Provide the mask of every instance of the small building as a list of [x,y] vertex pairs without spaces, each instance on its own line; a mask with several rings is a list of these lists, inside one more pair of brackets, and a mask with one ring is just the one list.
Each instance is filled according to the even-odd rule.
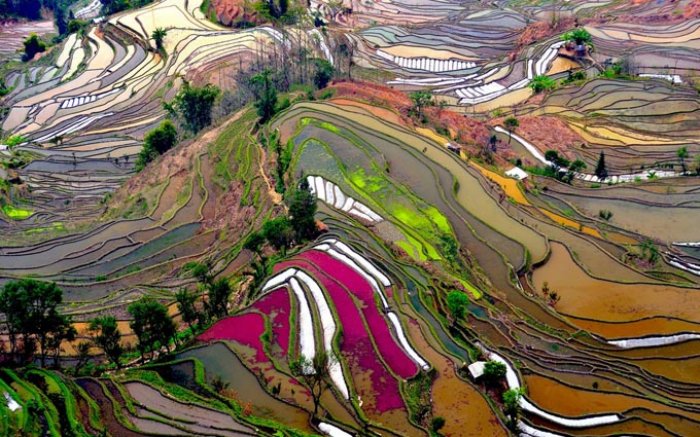
[[446,145],[448,149],[449,150],[459,155],[462,149],[463,148],[459,145],[451,142],[448,142]]
[[468,366],[468,370],[472,378],[475,380],[481,377],[484,373],[485,366],[486,362],[482,361],[478,361],[473,363]]
[[523,170],[518,167],[514,167],[511,169],[506,171],[505,174],[510,177],[515,179],[522,180],[526,179],[529,175]]

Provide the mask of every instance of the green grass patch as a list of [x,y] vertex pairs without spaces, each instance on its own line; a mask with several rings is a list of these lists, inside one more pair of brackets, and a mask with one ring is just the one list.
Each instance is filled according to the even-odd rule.
[[13,220],[23,220],[31,216],[34,212],[30,209],[26,209],[14,206],[9,204],[4,204],[2,208],[3,213],[8,217]]
[[48,232],[56,231],[58,232],[66,230],[65,225],[61,222],[56,222],[49,225],[28,229],[23,232],[27,235],[38,234]]

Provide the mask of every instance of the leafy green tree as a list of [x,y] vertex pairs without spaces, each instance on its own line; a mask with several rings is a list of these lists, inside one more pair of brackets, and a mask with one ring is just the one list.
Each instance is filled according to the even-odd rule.
[[517,118],[513,116],[509,116],[511,117],[507,117],[504,121],[504,125],[509,134],[509,144],[511,143],[513,131],[519,127],[519,122]]
[[332,78],[334,74],[334,68],[332,64],[328,61],[324,59],[314,59],[314,70],[313,81],[317,89],[321,89],[326,87]]
[[548,76],[544,75],[539,75],[534,77],[529,85],[532,90],[536,93],[539,93],[543,91],[548,91],[554,89],[556,84],[554,80]]
[[688,152],[687,147],[683,146],[684,147],[680,147],[677,151],[677,157],[678,157],[681,164],[683,174],[684,173],[685,174],[687,170],[685,162],[689,155]]
[[412,92],[409,96],[413,103],[411,111],[415,113],[419,119],[423,120],[423,111],[425,107],[432,106],[434,105],[433,96],[429,91],[415,91],[417,92]]
[[129,323],[131,328],[138,340],[138,348],[143,360],[147,351],[152,353],[156,345],[165,346],[169,352],[169,342],[176,334],[175,324],[169,315],[165,306],[149,297],[144,297],[139,300],[129,305],[127,309],[133,320]]
[[573,161],[569,167],[569,169],[573,172],[580,172],[586,169],[587,166],[585,162],[579,159],[577,159]]
[[297,188],[293,193],[289,203],[289,221],[294,231],[297,241],[304,241],[312,239],[316,237],[318,233],[315,219],[315,215],[317,208],[316,198],[311,192],[308,182],[306,178],[303,177]]
[[100,316],[90,320],[89,330],[92,335],[94,343],[103,350],[109,361],[113,362],[119,368],[121,364],[120,360],[124,352],[124,350],[120,343],[121,337],[118,327],[118,322],[114,316]]
[[303,356],[289,364],[293,374],[299,378],[306,386],[310,391],[314,405],[313,417],[318,416],[318,408],[320,404],[320,399],[324,391],[330,387],[329,368],[333,363],[333,357],[328,355],[324,350],[319,350],[313,358]]
[[32,60],[37,53],[44,52],[47,47],[45,42],[40,39],[36,33],[32,33],[23,41],[25,55],[24,53],[23,60],[28,61]]
[[74,20],[69,21],[67,27],[67,31],[69,34],[74,33],[78,33],[81,37],[85,35],[86,30],[90,23],[87,21],[76,19],[72,19]]
[[600,180],[605,180],[608,176],[608,172],[606,167],[605,158],[604,152],[601,151],[596,167],[595,172],[596,177]]
[[167,35],[167,29],[166,29],[159,27],[152,31],[151,37],[154,41],[157,50],[163,50],[164,46],[163,45],[164,40]]
[[450,313],[455,321],[464,317],[466,312],[467,307],[469,303],[469,299],[465,293],[457,290],[455,290],[448,293],[447,298],[447,306]]
[[232,290],[229,282],[227,278],[221,278],[214,281],[209,285],[206,306],[207,311],[210,318],[219,318],[225,316],[228,312],[227,306]]
[[263,225],[262,232],[269,244],[278,250],[286,250],[292,242],[294,231],[289,219],[286,217],[279,217],[266,221]]
[[195,134],[212,123],[212,110],[213,106],[220,94],[220,89],[214,85],[208,84],[202,87],[192,86],[189,82],[184,81],[183,85],[174,99],[173,103],[164,105],[168,112],[173,112],[180,116],[185,127]]
[[261,124],[270,120],[275,113],[277,105],[277,91],[272,80],[272,70],[266,69],[261,72],[256,74],[251,77],[250,82],[256,100],[255,105]]
[[160,125],[146,134],[144,138],[144,145],[139,153],[135,166],[136,171],[141,171],[150,162],[173,147],[174,147],[177,141],[177,131],[173,123],[169,120],[163,120]]
[[169,120],[163,120],[158,127],[148,132],[144,138],[144,142],[150,144],[158,154],[162,154],[166,152],[176,145],[177,139],[177,131],[173,123]]
[[513,430],[516,428],[518,420],[521,410],[520,401],[522,397],[522,389],[509,389],[503,393],[504,412],[508,418],[508,424],[510,429]]
[[581,27],[578,27],[566,33],[562,36],[563,41],[572,42],[578,45],[585,44],[591,44],[592,40],[590,33],[586,29]]
[[76,335],[70,317],[58,313],[58,306],[62,304],[63,296],[62,291],[54,282],[45,282],[32,279],[23,279],[7,282],[0,292],[0,311],[4,316],[13,354],[17,351],[17,340],[22,336],[25,355],[30,356],[34,351],[34,345],[38,343],[40,350],[40,363],[44,368],[47,354],[50,350],[59,347],[63,340],[69,340]]
[[693,168],[696,174],[696,175],[700,176],[700,154],[699,154],[695,156],[693,162]]
[[490,385],[495,385],[499,383],[506,375],[507,370],[506,365],[498,361],[490,360],[485,363],[484,369],[483,378],[486,383]]
[[149,163],[156,159],[159,155],[155,149],[148,143],[144,143],[144,144],[137,157],[135,164],[135,171],[139,172],[145,168]]
[[196,307],[197,294],[185,288],[181,288],[176,294],[175,296],[179,311],[183,321],[191,328],[199,319],[199,314]]

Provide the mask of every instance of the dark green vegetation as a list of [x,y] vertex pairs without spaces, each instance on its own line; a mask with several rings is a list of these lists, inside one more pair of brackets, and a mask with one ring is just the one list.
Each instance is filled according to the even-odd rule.
[[167,111],[172,115],[178,118],[185,128],[194,133],[196,133],[212,123],[212,110],[215,102],[220,95],[220,90],[215,86],[208,84],[202,87],[192,86],[189,82],[184,81],[183,85],[173,101],[168,103],[164,104]]
[[61,344],[64,340],[70,341],[74,339],[76,334],[75,330],[72,326],[70,317],[60,314],[58,308],[63,300],[62,292],[55,283],[51,283],[29,279],[23,279],[16,281],[11,281],[5,284],[0,292],[0,312],[3,316],[5,329],[8,334],[9,343],[9,356],[12,361],[22,363],[26,362],[38,351],[38,356],[41,367],[45,365],[47,357],[51,352],[54,357],[58,355]]
[[34,58],[34,56],[38,53],[44,52],[46,50],[47,46],[45,42],[41,40],[37,34],[32,33],[24,42],[24,51],[23,60],[28,61]]
[[144,138],[144,145],[138,156],[135,166],[136,171],[142,170],[150,162],[175,146],[177,141],[177,131],[173,123],[169,120],[165,120],[156,128],[146,134]]
[[40,17],[41,8],[42,4],[40,0],[4,0],[0,2],[0,16],[5,17],[22,17],[34,20],[39,19]]

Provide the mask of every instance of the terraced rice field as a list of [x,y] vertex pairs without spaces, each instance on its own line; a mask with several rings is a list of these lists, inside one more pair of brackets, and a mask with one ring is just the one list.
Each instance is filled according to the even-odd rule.
[[[45,22],[4,25],[0,127],[0,287],[23,278],[55,282],[64,293],[58,311],[71,317],[76,337],[59,341],[47,361],[64,369],[41,368],[38,356],[19,357],[12,349],[11,319],[0,313],[0,435],[140,435],[520,436],[693,436],[700,430],[700,178],[698,71],[698,2],[512,1],[495,3],[442,1],[292,2],[294,17],[264,5],[195,0],[158,0],[104,17],[99,0],[72,4],[73,17],[89,20],[83,32],[68,34],[38,59],[21,64],[13,59],[28,29],[51,30]],[[137,171],[145,135],[173,114],[169,105],[186,84],[219,86],[212,124],[196,134],[175,117],[178,144]],[[146,355],[135,351],[142,341],[128,307],[143,296],[162,303],[178,334]],[[119,367],[111,363],[89,327],[94,316],[114,315],[117,341],[127,349]],[[216,11],[238,7],[251,21],[227,28],[217,22]],[[306,197],[316,232],[300,232],[298,200]],[[487,361],[504,371],[492,381],[471,371]],[[199,320],[189,320],[180,290],[190,291]],[[267,85],[280,92],[261,121]],[[217,313],[214,288],[227,285],[231,291]],[[322,59],[335,70],[325,86]],[[502,395],[519,392],[510,409]],[[153,35],[166,29],[161,48]]]

